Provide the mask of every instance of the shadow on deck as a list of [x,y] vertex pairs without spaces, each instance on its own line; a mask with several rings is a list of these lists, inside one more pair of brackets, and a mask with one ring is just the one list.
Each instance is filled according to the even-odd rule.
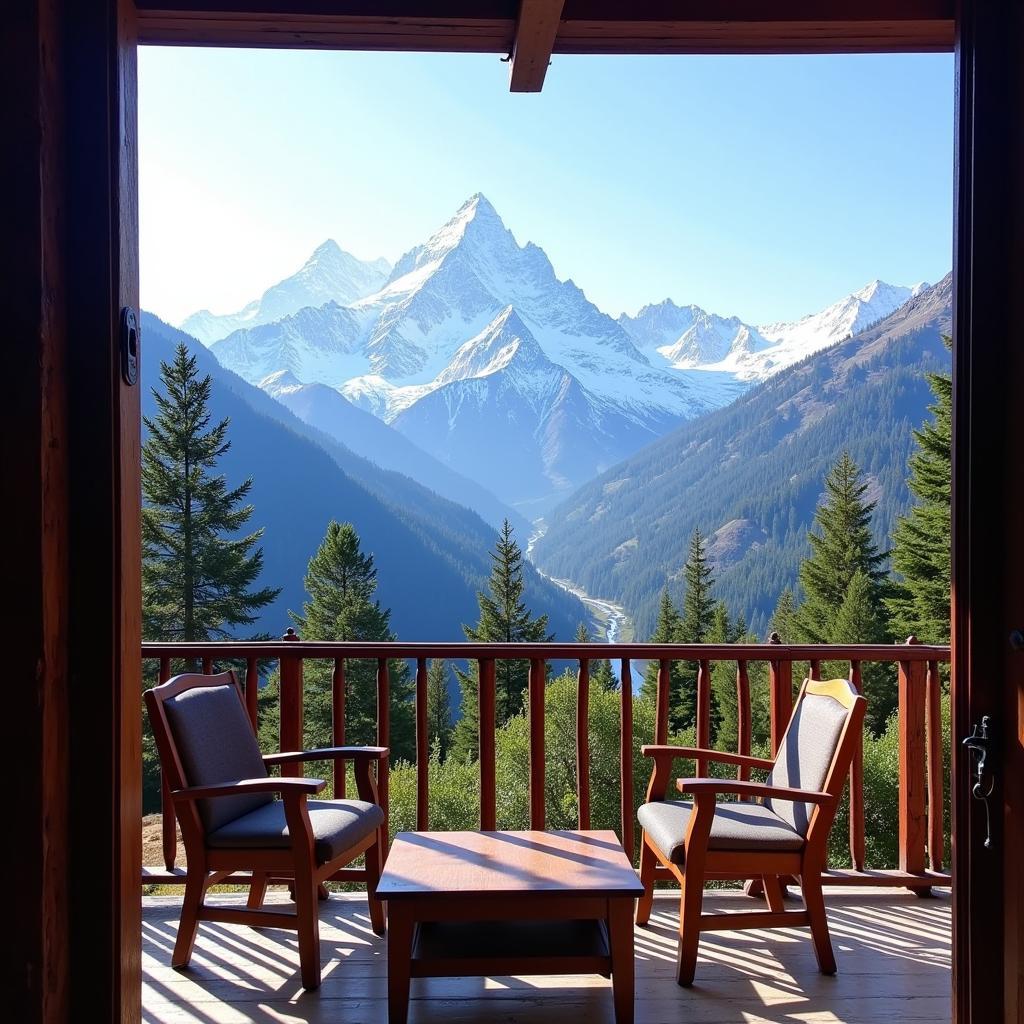
[[[902,890],[834,890],[825,897],[840,973],[829,979],[818,974],[807,929],[706,933],[701,942],[696,984],[688,991],[674,985],[677,898],[659,894],[650,927],[636,929],[636,1024],[798,1024],[878,1024],[895,1021],[950,1021],[951,906],[947,891],[925,900]],[[146,897],[143,914],[143,1020],[152,1024],[222,1024],[300,1022],[374,1024],[387,1020],[386,941],[371,933],[363,897],[345,893],[321,905],[322,988],[316,993],[303,993],[299,980],[297,945],[293,933],[202,923],[191,968],[179,973],[168,966],[181,902],[175,897]],[[539,1024],[613,1021],[609,981],[599,977],[568,976],[544,978],[413,979],[409,1024],[472,1022]],[[707,895],[707,910],[750,910],[748,898],[716,892]],[[238,897],[211,897],[234,902]]]

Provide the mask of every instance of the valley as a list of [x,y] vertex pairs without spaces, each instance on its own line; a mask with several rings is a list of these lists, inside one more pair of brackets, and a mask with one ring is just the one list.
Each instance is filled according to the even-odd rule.
[[[758,325],[667,299],[613,319],[592,303],[570,278],[561,278],[538,244],[520,244],[486,197],[477,193],[445,224],[395,262],[358,260],[329,240],[300,269],[233,314],[195,313],[183,321],[250,405],[327,452],[338,468],[406,524],[427,552],[438,550],[468,586],[446,611],[442,635],[455,639],[472,616],[472,591],[483,580],[494,532],[506,518],[527,544],[533,598],[565,638],[586,618],[607,642],[648,637],[661,588],[680,594],[679,572],[689,534],[697,527],[709,538],[719,595],[760,634],[779,592],[792,583],[827,464],[847,447],[864,469],[879,504],[875,526],[882,543],[906,503],[905,464],[915,429],[927,414],[927,374],[948,364],[940,336],[948,329],[949,285],[893,285],[877,280],[796,321]],[[392,598],[403,627],[422,619],[403,595]],[[298,582],[302,562],[288,571]]]

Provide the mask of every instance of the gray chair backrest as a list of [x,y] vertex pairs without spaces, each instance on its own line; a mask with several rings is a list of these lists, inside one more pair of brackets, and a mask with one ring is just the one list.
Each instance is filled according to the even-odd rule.
[[[843,728],[850,712],[838,701],[829,696],[805,693],[798,703],[777,754],[774,766],[767,780],[770,785],[821,791],[841,738]],[[765,804],[786,821],[802,835],[806,835],[814,805],[780,800],[766,800]]]
[[[166,700],[164,704],[167,718],[182,765],[187,786],[211,785],[268,776],[250,721],[233,685],[194,687]],[[272,794],[250,794],[199,801],[198,810],[207,834],[273,800]]]

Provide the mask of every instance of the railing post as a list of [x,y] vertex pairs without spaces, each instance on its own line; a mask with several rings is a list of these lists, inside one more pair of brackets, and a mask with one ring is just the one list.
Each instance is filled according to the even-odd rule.
[[[388,658],[378,658],[377,673],[377,746],[387,747],[390,745],[390,687]],[[389,759],[377,762],[377,781],[380,804],[385,816],[385,842],[389,842],[387,826],[389,811]]]
[[427,831],[429,827],[429,767],[430,739],[428,731],[427,699],[428,675],[426,659],[420,656],[417,661],[415,699],[416,703],[416,768],[417,782],[416,827],[418,831]]
[[[793,704],[792,681],[792,661],[779,658],[770,660],[770,735],[772,755],[777,753],[790,720]],[[780,645],[781,641],[777,633],[773,632],[769,638],[769,645]]]
[[[165,868],[169,872],[174,870],[176,861],[177,843],[176,816],[174,806],[166,776],[161,768],[160,774],[161,780],[161,842],[162,852]],[[160,684],[167,682],[171,677],[171,661],[169,657],[161,657],[159,663],[159,673],[158,680]]]
[[478,662],[478,734],[480,777],[480,809],[481,831],[492,831],[496,829],[496,774],[495,759],[496,723],[496,670],[494,658],[484,658]]
[[589,660],[583,657],[580,661],[577,687],[576,744],[578,815],[578,829],[583,830],[590,830],[589,727]]
[[[710,745],[711,687],[711,679],[710,662],[705,659],[700,659],[697,678],[696,733],[696,746],[701,749],[708,749]],[[707,772],[707,761],[703,759],[697,759],[695,763],[696,777],[704,777]]]
[[942,871],[944,851],[944,804],[941,697],[939,666],[938,661],[930,661],[927,665],[926,741],[927,755],[928,841],[928,858],[931,871]]
[[668,739],[671,666],[671,659],[660,659],[657,677],[655,743],[659,745],[667,744]]
[[[751,753],[752,735],[751,699],[748,666],[746,660],[739,660],[737,664],[736,686],[737,704],[737,753],[748,757]],[[737,766],[737,778],[742,781],[748,780],[750,776],[750,768],[743,766]]]
[[529,770],[530,788],[530,815],[531,829],[541,831],[545,828],[545,741],[544,732],[545,662],[541,659],[532,659],[529,677],[529,718],[530,740]]
[[246,669],[244,685],[244,693],[247,711],[254,731],[258,731],[258,689],[259,685],[258,668],[258,660],[254,657],[249,657],[246,662]]
[[[346,675],[345,658],[335,658],[332,673],[332,741],[335,746],[345,746],[346,728]],[[346,794],[346,767],[344,761],[334,761],[334,795],[336,799],[344,799]]]
[[[899,848],[900,870],[917,875],[925,870],[925,791],[924,787],[925,741],[926,662],[915,660],[900,660],[899,665],[898,700],[899,728]],[[906,643],[913,645],[919,643],[913,635]]]
[[[285,752],[302,750],[304,746],[303,737],[303,665],[301,655],[282,652],[280,659],[280,731],[279,735],[280,749]],[[299,776],[303,774],[303,768],[301,763],[281,765],[281,774],[287,776]],[[288,628],[282,639],[288,643],[298,642],[299,638],[293,628]]]
[[621,838],[624,849],[632,864],[634,856],[634,815],[633,770],[633,729],[632,684],[630,660],[624,657],[621,662],[620,680],[620,798]]
[[[857,871],[864,871],[866,860],[864,787],[863,764],[864,744],[862,728],[855,741],[854,750],[849,773],[849,840],[852,868]],[[862,689],[861,662],[853,659],[850,664],[850,682],[859,694]]]

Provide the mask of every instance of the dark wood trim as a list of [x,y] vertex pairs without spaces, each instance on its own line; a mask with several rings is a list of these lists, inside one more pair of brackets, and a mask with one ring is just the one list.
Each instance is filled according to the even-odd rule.
[[[954,35],[954,0],[832,0],[828,5],[812,0],[693,0],[684,5],[666,0],[637,0],[629,5],[605,0],[565,0],[560,22],[553,9],[563,7],[557,0],[493,0],[483,3],[394,0],[389,3],[347,2],[340,0],[212,0],[139,0],[141,41],[148,43],[202,45],[514,53],[518,38],[528,40],[531,57],[521,79],[513,66],[513,91],[539,90],[546,70],[545,53],[794,53],[952,50]],[[523,25],[536,30],[521,34]]]
[[958,742],[953,742],[954,1018],[958,1022],[1018,1020],[1024,1008],[1021,1004],[1021,930],[1024,926],[1020,866],[1024,845],[1024,769],[1020,739],[1023,715],[1018,702],[1024,689],[1024,655],[1009,648],[1008,632],[1024,624],[1024,567],[1018,530],[1024,491],[1020,470],[1020,447],[1024,434],[1024,406],[1019,392],[1024,375],[1024,350],[1020,338],[1020,298],[1024,269],[1024,30],[1024,12],[1018,0],[963,0],[959,11],[957,49],[957,122],[954,267],[953,610],[953,661],[954,737],[963,736],[983,713],[993,715],[1000,747],[995,760],[997,787],[993,795],[993,850],[982,847],[986,826],[983,806],[971,798],[970,763]]
[[120,308],[138,309],[138,266],[136,86],[134,7],[129,1],[62,6],[66,61],[68,192],[55,202],[67,205],[70,504],[69,634],[70,764],[89,768],[71,771],[67,790],[71,808],[71,957],[72,1017],[135,1022],[141,1016],[141,909],[137,882],[141,868],[141,666],[135,650],[141,641],[140,436],[140,393],[121,379],[119,340]]
[[18,640],[5,659],[5,670],[14,685],[8,687],[6,739],[19,775],[6,794],[11,822],[18,822],[10,866],[18,881],[10,889],[5,928],[10,939],[4,962],[5,1016],[30,1023],[67,1019],[71,996],[69,984],[69,914],[67,706],[68,523],[67,460],[65,251],[66,211],[52,202],[66,190],[62,137],[66,122],[61,61],[60,28],[53,4],[28,3],[11,14],[0,37],[0,80],[5,98],[5,139],[7,184],[1,201],[5,228],[0,259],[8,333],[5,400],[0,406],[4,469],[7,486],[4,516],[11,543],[6,546],[5,628]]

